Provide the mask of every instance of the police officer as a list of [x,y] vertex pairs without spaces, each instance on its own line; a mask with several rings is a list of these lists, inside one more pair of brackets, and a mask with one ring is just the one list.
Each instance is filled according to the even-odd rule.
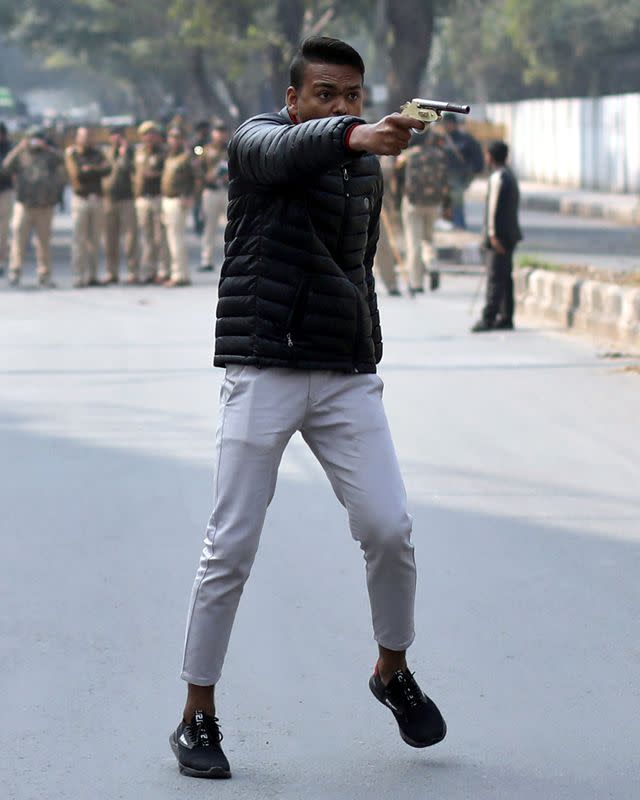
[[131,285],[138,283],[138,242],[137,223],[133,195],[134,147],[126,141],[124,127],[113,127],[110,132],[110,142],[106,152],[106,157],[111,169],[110,174],[103,179],[103,185],[105,212],[105,242],[106,272],[105,285],[117,283],[119,279],[120,241],[124,238],[124,249],[128,268],[127,283]]
[[456,228],[466,229],[466,224],[464,202],[464,194],[475,176],[482,172],[484,165],[484,159],[481,146],[472,135],[461,129],[457,115],[453,113],[444,113],[443,122],[446,133],[446,146],[450,178],[451,194],[452,222]]
[[202,203],[205,226],[203,235],[200,272],[214,271],[215,250],[221,230],[220,221],[221,216],[226,213],[228,178],[227,149],[229,138],[229,130],[223,121],[219,120],[214,123],[209,142],[205,148],[199,163],[201,170],[203,188]]
[[[8,262],[9,250],[9,240],[10,224],[15,195],[13,188],[13,181],[10,173],[0,168],[0,276],[3,275]],[[0,164],[6,158],[12,147],[5,124],[0,121]]]
[[174,127],[169,130],[167,139],[168,147],[161,180],[162,204],[162,217],[166,232],[171,261],[171,276],[163,285],[169,288],[190,285],[186,236],[186,226],[188,213],[193,203],[193,198],[196,191],[196,169],[193,155],[186,145],[184,132],[179,127]]
[[[401,211],[407,251],[407,263],[410,280],[410,290],[413,294],[424,292],[423,282],[425,270],[430,272],[430,287],[433,291],[439,287],[439,272],[428,270],[434,253],[432,245],[434,226],[443,208],[448,208],[450,200],[447,159],[442,132],[433,125],[428,132],[418,139],[418,144],[405,151],[397,160],[397,167],[405,167],[404,192]],[[423,242],[427,243],[429,251],[429,260],[426,266],[423,260]]]
[[47,143],[45,132],[38,128],[31,128],[24,139],[7,154],[1,168],[15,178],[16,200],[12,220],[12,239],[9,268],[9,283],[14,286],[18,285],[31,232],[35,230],[38,283],[42,286],[51,286],[51,230],[54,211],[65,182],[63,159],[59,151]]
[[161,127],[152,121],[144,121],[137,130],[142,141],[136,149],[134,165],[134,186],[135,204],[139,235],[142,243],[141,276],[141,283],[164,283],[169,277],[169,258],[166,237],[162,221],[161,182],[165,158],[165,151]]
[[104,228],[104,211],[102,195],[102,179],[109,174],[111,168],[102,150],[95,146],[92,132],[87,127],[80,127],[77,132],[75,144],[66,149],[65,162],[73,192],[72,205],[73,233],[72,256],[72,266],[74,277],[74,287],[80,288],[99,285],[97,276],[101,236]]
[[[202,157],[209,142],[210,130],[210,126],[208,120],[202,120],[195,125],[195,133],[191,145],[194,156],[198,159]],[[202,235],[204,231],[204,221],[202,203],[202,195],[199,191],[194,198],[193,211],[193,218],[194,230],[198,235]]]

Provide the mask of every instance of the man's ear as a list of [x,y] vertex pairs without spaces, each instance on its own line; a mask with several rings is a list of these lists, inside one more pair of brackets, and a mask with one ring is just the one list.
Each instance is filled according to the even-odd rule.
[[298,119],[298,95],[297,91],[293,86],[289,86],[286,93],[286,100],[287,108],[291,117],[294,119]]

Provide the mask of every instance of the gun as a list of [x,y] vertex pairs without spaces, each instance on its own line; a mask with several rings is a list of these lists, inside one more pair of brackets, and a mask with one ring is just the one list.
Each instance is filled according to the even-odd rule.
[[441,118],[442,112],[449,112],[463,114],[470,114],[470,106],[418,98],[416,98],[404,104],[401,108],[401,114],[425,123],[431,123],[436,121]]

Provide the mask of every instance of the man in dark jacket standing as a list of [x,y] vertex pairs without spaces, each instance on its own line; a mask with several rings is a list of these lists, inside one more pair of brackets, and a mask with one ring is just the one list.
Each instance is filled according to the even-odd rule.
[[410,128],[423,125],[395,113],[372,125],[361,119],[364,67],[361,56],[343,41],[317,37],[306,40],[292,61],[286,108],[278,114],[263,114],[241,125],[229,146],[229,200],[225,258],[221,273],[217,319],[215,364],[226,368],[218,426],[214,507],[192,593],[181,677],[190,684],[182,721],[170,739],[182,772],[197,777],[230,777],[230,766],[220,746],[221,737],[214,708],[214,688],[219,679],[238,603],[255,556],[267,508],[273,495],[280,459],[291,436],[299,430],[324,468],[338,498],[348,511],[351,532],[364,552],[375,639],[380,653],[369,688],[395,715],[404,741],[419,748],[442,740],[447,728],[435,704],[426,697],[407,668],[405,653],[414,638],[415,565],[406,496],[382,401],[382,383],[376,375],[382,341],[372,268],[376,248],[383,189],[377,155],[398,155],[410,142]]
[[518,215],[519,205],[519,189],[516,177],[507,165],[508,147],[504,142],[496,141],[488,146],[488,165],[491,171],[485,208],[485,219],[483,235],[483,244],[485,249],[487,272],[487,285],[486,302],[482,317],[472,328],[472,332],[484,332],[497,329],[513,330],[514,298],[513,275],[513,255],[516,245],[522,238]]

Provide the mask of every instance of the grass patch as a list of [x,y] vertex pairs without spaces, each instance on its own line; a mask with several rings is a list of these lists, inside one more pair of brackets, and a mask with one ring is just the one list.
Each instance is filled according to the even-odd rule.
[[621,286],[640,287],[640,269],[629,272],[619,272],[582,265],[560,264],[547,261],[541,257],[533,255],[519,255],[516,260],[518,268],[525,269],[534,269],[573,275],[580,278],[616,284]]

